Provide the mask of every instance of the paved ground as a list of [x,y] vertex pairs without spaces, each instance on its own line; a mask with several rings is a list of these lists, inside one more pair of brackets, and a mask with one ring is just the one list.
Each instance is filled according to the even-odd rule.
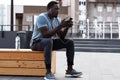
[[[57,64],[56,72],[55,77],[56,75],[57,80],[120,80],[120,53],[104,53],[102,52],[103,53],[96,52],[98,53],[94,52],[95,53],[91,52],[76,52],[75,59],[75,63],[74,68],[79,71],[82,71],[83,73],[83,75],[79,78],[66,78],[64,77],[66,66],[66,59],[65,52],[59,51],[58,53],[57,51],[57,56],[56,60]],[[43,77],[27,77],[23,76],[25,77],[17,76],[0,76],[0,80],[43,80]]]

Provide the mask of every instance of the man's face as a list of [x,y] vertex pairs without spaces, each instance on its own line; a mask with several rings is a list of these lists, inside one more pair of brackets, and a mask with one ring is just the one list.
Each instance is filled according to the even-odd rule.
[[51,13],[52,17],[57,17],[58,15],[59,9],[59,5],[58,4],[54,4],[52,8],[51,9]]

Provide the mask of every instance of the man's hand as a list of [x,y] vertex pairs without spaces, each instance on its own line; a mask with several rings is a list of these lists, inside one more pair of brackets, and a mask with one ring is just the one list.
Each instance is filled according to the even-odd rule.
[[68,28],[73,26],[73,22],[71,17],[69,20],[67,20],[65,19],[67,18],[63,19],[60,25],[62,28]]
[[73,21],[69,21],[67,27],[69,28],[73,26]]
[[58,34],[61,39],[64,39],[69,29],[69,28],[73,26],[73,23],[72,18],[70,18],[67,20],[65,19],[67,18],[63,19],[60,25],[60,27],[61,25],[63,29],[58,32]]

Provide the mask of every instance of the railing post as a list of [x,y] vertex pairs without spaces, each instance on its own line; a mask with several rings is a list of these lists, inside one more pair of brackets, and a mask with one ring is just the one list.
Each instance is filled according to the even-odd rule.
[[3,25],[1,25],[1,37],[4,38],[4,34]]
[[99,25],[98,32],[99,38],[100,40],[102,29],[101,31],[102,27],[101,29],[102,24],[100,22]]
[[120,19],[118,22],[118,28],[119,32],[118,30],[119,34],[118,32],[119,36],[119,40],[120,38]]
[[87,29],[88,27],[87,31],[88,29],[87,33],[87,37],[89,40],[89,32],[90,34],[89,29],[89,19],[87,19]]
[[112,23],[110,23],[110,28],[111,38],[112,40]]
[[30,31],[30,25],[28,25],[28,31]]
[[3,31],[3,25],[1,25],[1,31]]
[[97,39],[97,19],[94,20],[95,32],[95,39]]
[[105,22],[103,20],[103,39],[105,39]]
[[11,9],[10,7],[11,13],[11,22],[10,20],[11,26],[11,31],[13,31],[13,26],[14,28],[13,24],[14,26],[14,0],[11,0]]

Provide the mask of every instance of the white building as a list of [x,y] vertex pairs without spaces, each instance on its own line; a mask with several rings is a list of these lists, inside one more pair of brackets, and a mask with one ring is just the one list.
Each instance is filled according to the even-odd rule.
[[86,0],[79,0],[79,31],[81,35],[82,33],[82,37],[85,37],[86,29],[85,30],[86,26],[86,19],[87,15],[86,12],[87,14],[86,7]]

